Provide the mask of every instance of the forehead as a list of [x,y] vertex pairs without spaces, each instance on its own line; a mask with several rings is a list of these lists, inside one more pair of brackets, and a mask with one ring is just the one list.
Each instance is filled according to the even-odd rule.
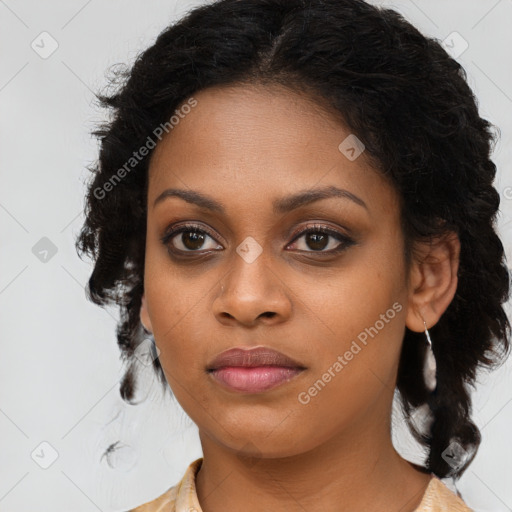
[[157,145],[152,156],[149,168],[148,205],[152,203],[164,188],[188,188],[220,195],[228,201],[231,197],[245,203],[249,200],[256,205],[294,191],[331,185],[349,190],[369,202],[380,202],[380,210],[396,209],[396,192],[381,174],[372,167],[364,152],[353,160],[343,152],[354,136],[344,124],[313,99],[280,86],[237,85],[205,89],[193,95],[198,104],[180,117],[179,121]]
[[178,122],[157,146],[153,160],[162,153],[175,153],[186,139],[195,144],[194,155],[199,156],[236,152],[241,155],[245,152],[273,150],[273,158],[281,153],[285,157],[297,145],[307,146],[321,136],[325,141],[325,146],[331,142],[326,138],[327,130],[338,132],[333,143],[348,130],[341,125],[320,106],[307,96],[278,85],[238,85],[208,88],[193,95],[197,104],[187,115],[182,115]]

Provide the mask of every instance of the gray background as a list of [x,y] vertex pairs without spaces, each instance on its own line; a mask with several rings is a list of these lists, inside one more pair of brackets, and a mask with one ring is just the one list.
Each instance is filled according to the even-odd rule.
[[[86,301],[84,288],[92,266],[77,257],[73,244],[83,219],[84,182],[97,155],[97,143],[88,134],[105,115],[93,103],[93,92],[104,86],[107,67],[119,62],[132,62],[138,52],[151,44],[162,29],[200,1],[84,0],[18,1],[0,0],[0,178],[0,311],[0,510],[6,512],[68,512],[121,511],[154,498],[180,479],[187,465],[201,454],[196,428],[175,401],[163,399],[149,369],[143,374],[146,383],[138,406],[125,405],[118,393],[121,365],[114,332],[117,313],[115,309],[104,310]],[[406,0],[399,2],[373,2],[395,8],[427,35],[448,41],[465,69],[479,102],[481,114],[502,130],[493,156],[500,172],[495,183],[503,198],[499,226],[510,262],[512,243],[512,95],[511,36],[512,0]],[[508,438],[512,417],[512,364],[510,360],[492,375],[481,375],[474,399],[474,417],[484,436],[478,456],[457,485],[468,505],[477,511],[512,511],[512,444]],[[419,460],[420,454],[396,413],[394,438],[398,449],[410,460]],[[119,439],[121,443],[109,457],[102,456],[109,445]]]

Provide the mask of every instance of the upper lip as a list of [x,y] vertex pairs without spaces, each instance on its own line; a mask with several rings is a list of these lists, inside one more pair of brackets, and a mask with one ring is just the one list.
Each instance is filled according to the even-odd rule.
[[207,370],[211,371],[223,367],[246,367],[273,366],[297,368],[305,368],[303,365],[283,354],[273,349],[266,347],[256,347],[251,349],[240,347],[236,347],[225,351],[216,356],[207,366]]

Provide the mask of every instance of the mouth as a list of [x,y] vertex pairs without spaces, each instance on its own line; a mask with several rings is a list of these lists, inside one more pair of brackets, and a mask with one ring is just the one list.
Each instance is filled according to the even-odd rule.
[[307,369],[303,365],[283,354],[272,349],[264,347],[258,347],[253,349],[239,348],[231,349],[220,354],[205,368],[215,381],[228,390],[245,393],[259,393],[273,389],[289,381]]

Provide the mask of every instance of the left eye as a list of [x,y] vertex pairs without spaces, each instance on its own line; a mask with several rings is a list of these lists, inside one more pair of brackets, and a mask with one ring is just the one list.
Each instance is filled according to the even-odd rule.
[[344,249],[353,243],[353,241],[341,233],[322,226],[319,226],[314,228],[310,228],[303,231],[294,239],[295,241],[304,239],[302,243],[296,244],[300,246],[295,248],[299,250],[304,250],[308,252],[322,252],[327,253],[334,252],[338,252]]

